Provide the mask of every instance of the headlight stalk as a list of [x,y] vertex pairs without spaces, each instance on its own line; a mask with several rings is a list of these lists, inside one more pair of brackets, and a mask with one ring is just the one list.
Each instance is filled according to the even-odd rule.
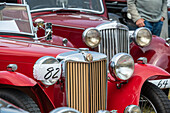
[[132,56],[126,53],[119,53],[114,56],[113,57],[110,62],[109,65],[109,69],[110,73],[115,79],[118,83],[117,82],[117,87],[120,88],[122,84],[123,84],[127,83],[129,78],[133,75],[134,69],[134,61],[132,57],[130,57]]

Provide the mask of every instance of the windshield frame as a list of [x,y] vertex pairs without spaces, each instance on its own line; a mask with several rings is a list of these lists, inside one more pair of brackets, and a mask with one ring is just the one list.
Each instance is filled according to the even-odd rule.
[[[62,7],[58,8],[44,8],[33,10],[30,9],[31,14],[32,13],[37,12],[50,11],[54,11],[63,9],[66,10],[76,10],[82,12],[88,12],[98,14],[103,14],[105,10],[104,8],[103,1],[104,0],[99,0],[101,5],[101,9],[103,10],[99,11],[92,10],[77,8],[60,8]],[[26,0],[22,0],[24,4],[27,4]]]
[[31,33],[23,32],[19,32],[11,31],[7,32],[9,31],[0,31],[0,32],[5,33],[10,33],[17,34],[21,34],[25,35],[34,36],[33,27],[34,29],[32,20],[29,6],[25,4],[21,4],[7,3],[0,3],[0,5],[13,6],[27,7],[26,8],[26,10],[28,15],[28,19],[30,26]]

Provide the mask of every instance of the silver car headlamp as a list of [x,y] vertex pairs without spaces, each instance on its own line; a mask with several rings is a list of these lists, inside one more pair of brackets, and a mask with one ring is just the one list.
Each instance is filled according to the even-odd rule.
[[57,108],[51,111],[50,113],[82,113],[80,112],[75,109],[67,107],[60,107],[58,108]]
[[116,78],[115,79],[119,80],[123,80],[124,81],[129,79],[132,75],[134,71],[134,61],[132,57],[130,57],[132,56],[126,53],[119,53],[114,56],[113,57],[110,62],[109,65],[109,69],[112,76]]
[[140,109],[137,105],[130,105],[126,107],[124,111],[124,113],[142,113]]
[[83,37],[82,35],[83,38],[83,42],[84,41],[86,45],[92,48],[97,47],[101,40],[101,35],[99,31],[95,28],[90,28],[86,29],[83,33]]
[[152,39],[152,35],[151,31],[147,28],[143,27],[139,28],[134,32],[134,40],[136,44],[142,47],[147,46],[149,45]]
[[56,59],[56,58],[49,56],[45,56],[43,57],[42,57],[36,61],[35,65],[34,63],[33,72],[34,78],[41,81],[43,84],[48,85],[52,85],[57,82],[61,75],[61,65]]

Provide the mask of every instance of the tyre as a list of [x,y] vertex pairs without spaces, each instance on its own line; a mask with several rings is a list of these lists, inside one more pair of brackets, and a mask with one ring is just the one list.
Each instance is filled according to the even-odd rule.
[[168,97],[169,93],[169,89],[163,89],[163,91]]
[[168,99],[167,95],[165,95],[165,93],[163,91],[153,84],[148,82],[145,82],[142,88],[140,99],[139,105],[142,111],[142,113],[170,113],[170,101]]
[[17,90],[11,89],[0,89],[0,98],[1,98],[19,107],[20,108],[21,108],[31,113],[40,113],[40,110],[38,106],[29,96],[22,92]]

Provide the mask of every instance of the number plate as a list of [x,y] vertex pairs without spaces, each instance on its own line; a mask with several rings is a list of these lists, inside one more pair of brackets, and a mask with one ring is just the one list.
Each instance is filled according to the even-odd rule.
[[148,81],[154,84],[160,88],[163,89],[170,88],[170,79],[163,79],[159,80],[150,80]]
[[34,66],[34,78],[36,78],[38,80],[58,80],[60,78],[61,74],[61,64],[40,64],[42,65],[37,64],[35,65]]

